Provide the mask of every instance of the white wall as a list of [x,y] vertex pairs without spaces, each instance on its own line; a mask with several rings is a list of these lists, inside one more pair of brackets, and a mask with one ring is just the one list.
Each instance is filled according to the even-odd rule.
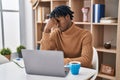
[[25,38],[25,45],[27,48],[28,49],[34,49],[34,31],[33,24],[32,11],[32,6],[30,2],[30,0],[23,0],[25,4],[24,6],[25,8],[24,7],[25,13],[25,36],[24,34]]

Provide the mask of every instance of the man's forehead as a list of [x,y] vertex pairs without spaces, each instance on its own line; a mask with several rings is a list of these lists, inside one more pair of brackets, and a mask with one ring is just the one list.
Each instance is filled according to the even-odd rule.
[[65,18],[64,16],[59,16],[61,17],[57,17],[54,19],[59,20]]

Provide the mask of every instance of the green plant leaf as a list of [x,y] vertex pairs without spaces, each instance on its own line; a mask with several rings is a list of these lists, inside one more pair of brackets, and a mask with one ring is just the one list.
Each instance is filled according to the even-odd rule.
[[10,49],[8,48],[3,48],[2,50],[1,48],[0,54],[3,55],[10,55],[12,53]]
[[26,47],[22,45],[18,46],[16,49],[17,53],[21,53],[22,48],[23,49],[26,49]]

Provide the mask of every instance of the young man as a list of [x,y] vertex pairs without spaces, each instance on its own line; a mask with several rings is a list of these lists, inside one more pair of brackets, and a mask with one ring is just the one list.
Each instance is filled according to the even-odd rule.
[[64,53],[64,64],[66,64],[70,62],[71,61],[80,61],[82,65],[82,66],[87,67],[89,67],[90,69],[91,65],[93,52],[92,45],[92,36],[90,32],[86,30],[84,30],[77,26],[72,22],[73,17],[73,13],[70,9],[70,7],[63,5],[56,7],[50,14],[50,18],[44,29],[43,35],[41,41],[41,50],[54,50],[63,51]]

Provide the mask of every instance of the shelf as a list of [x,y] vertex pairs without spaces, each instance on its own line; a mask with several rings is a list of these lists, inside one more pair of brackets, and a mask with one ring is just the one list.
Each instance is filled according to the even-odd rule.
[[113,47],[110,49],[106,49],[103,47],[98,47],[95,49],[99,52],[104,52],[111,53],[115,53],[116,55],[116,49],[117,48]]
[[[114,25],[117,26],[119,24],[117,23],[106,24],[100,23],[91,23],[94,25],[112,25],[110,26]],[[92,24],[89,22],[73,22],[76,24],[88,25]],[[39,23],[47,23],[44,21],[42,22],[36,22]]]
[[51,0],[54,1],[69,1],[67,0]]
[[45,20],[44,22],[39,22],[41,21],[37,22],[37,24],[45,23],[46,24]]
[[37,44],[40,44],[40,41],[37,41]]
[[37,24],[43,23],[44,22],[36,21]]
[[[89,22],[73,22],[76,24],[88,25],[92,24]],[[40,22],[36,22],[39,23],[48,23],[44,21],[42,22],[38,21]]]
[[39,2],[50,2],[52,0],[42,0]]
[[52,0],[41,0],[41,2],[50,2]]
[[[45,0],[41,0],[41,2],[50,2],[51,0]],[[53,0],[51,1],[69,1],[67,0]]]
[[99,73],[98,76],[99,77],[111,80],[115,80],[115,76],[111,76]]
[[91,23],[94,25],[113,25],[117,26],[119,24],[117,23]]
[[[119,25],[120,21],[120,1],[118,0],[80,0],[82,1],[78,0],[40,0],[41,3],[40,3],[36,9],[34,16],[35,18],[35,46],[38,47],[39,47],[40,41],[42,37],[42,33],[45,25],[47,23],[46,19],[48,19],[47,14],[48,14],[56,7],[60,5],[68,5],[73,12],[74,12],[73,17],[74,15],[73,19],[74,23],[79,27],[90,31],[92,33],[93,37],[93,44],[98,52],[98,57],[100,58],[99,60],[99,64],[104,63],[112,65],[114,68],[115,66],[115,76],[111,76],[103,74],[98,73],[98,77],[105,78],[107,80],[112,80],[116,78],[116,80],[120,80],[119,75],[119,71],[120,71],[118,58],[120,58],[119,56],[120,50],[119,46],[120,44],[119,40],[120,40],[119,36],[120,34],[120,27],[119,29],[120,23]],[[93,20],[93,5],[96,4],[105,4],[105,17],[113,17],[118,18],[117,21],[117,23],[98,23],[92,22]],[[81,10],[84,7],[88,7],[90,8],[88,14],[88,22],[83,22],[83,14]],[[111,49],[108,49],[104,48],[103,43],[106,41],[111,40],[114,39],[113,44],[111,44],[116,46],[114,48],[113,45]],[[100,65],[97,67],[100,68]],[[110,59],[113,58],[113,60]],[[106,57],[107,55],[107,59]],[[114,59],[113,57],[114,55]],[[102,55],[103,54],[105,55]]]
[[78,24],[89,25],[92,23],[88,22],[75,22],[73,23]]

